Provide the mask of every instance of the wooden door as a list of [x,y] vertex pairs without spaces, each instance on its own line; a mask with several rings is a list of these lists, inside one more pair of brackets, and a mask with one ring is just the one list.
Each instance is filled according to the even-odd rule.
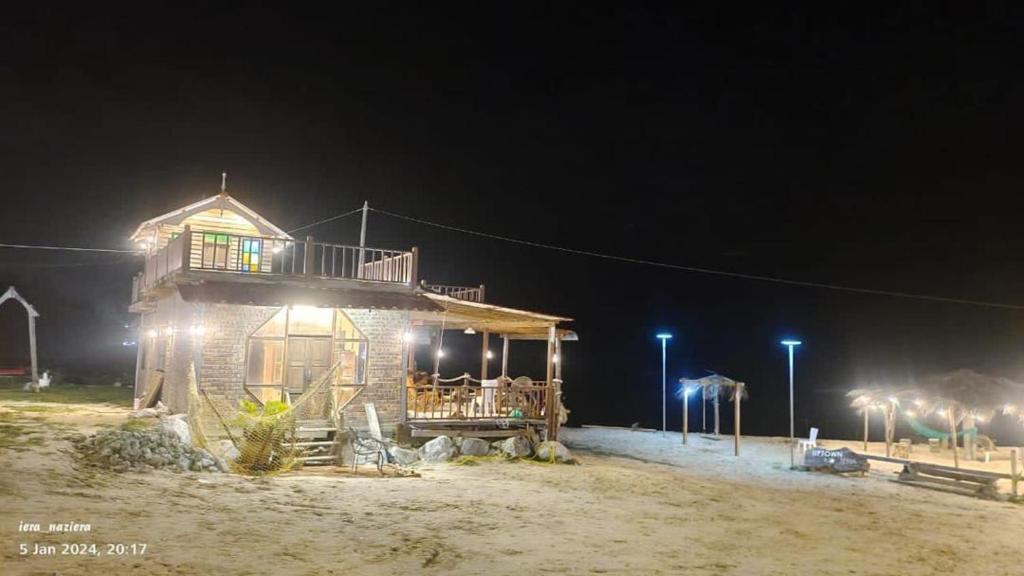
[[287,390],[291,393],[302,393],[329,369],[331,358],[331,337],[288,337],[286,384]]

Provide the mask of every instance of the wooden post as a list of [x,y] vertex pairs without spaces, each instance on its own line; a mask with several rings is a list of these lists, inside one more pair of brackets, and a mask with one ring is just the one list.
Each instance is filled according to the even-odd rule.
[[192,236],[190,225],[185,225],[184,230],[181,236],[182,242],[181,269],[185,271],[189,270],[191,266],[191,258]]
[[689,395],[688,390],[684,385],[683,392],[683,414],[682,437],[683,443],[685,446],[688,442],[688,399]]
[[705,390],[703,386],[701,386],[701,406],[702,410],[701,427],[701,432],[706,434],[706,399]]
[[555,380],[562,381],[562,367],[564,360],[562,354],[562,342],[560,338],[556,338],[555,343],[555,354],[559,360],[554,364],[554,376]]
[[[306,238],[304,250],[304,254],[303,275],[306,277],[313,277],[314,265],[315,248],[313,236],[309,235]],[[361,277],[362,272],[359,268],[356,273],[357,278]]]
[[869,432],[869,420],[870,406],[866,406],[863,408],[864,424],[863,449],[866,454],[868,452]]
[[740,452],[741,432],[741,409],[742,395],[744,384],[742,383],[737,383],[734,395],[734,405],[735,415],[734,430],[735,455],[739,456]]
[[485,381],[488,377],[488,359],[487,355],[489,350],[489,330],[483,330],[482,335],[481,364],[481,374],[480,379]]
[[968,432],[976,428],[976,423],[972,414],[968,413],[965,417],[962,425],[963,433],[963,442],[965,450],[966,459],[973,462],[976,458],[975,449],[975,436],[976,432]]
[[484,304],[485,300],[485,285],[480,283],[479,288],[479,302]]
[[1012,493],[1015,498],[1018,494],[1018,486],[1020,479],[1018,463],[1018,450],[1014,448],[1010,450],[1011,476],[1012,476],[1011,481]]
[[30,356],[32,376],[32,381],[34,385],[38,386],[39,379],[37,357],[36,334],[36,327],[35,323],[36,317],[30,309],[27,314],[28,316],[28,324],[30,351]]
[[503,341],[502,356],[502,366],[501,373],[502,377],[507,378],[508,374],[508,366],[509,348],[510,342],[509,338],[507,334],[503,334],[502,337]]
[[952,448],[955,468],[959,468],[959,458],[956,438],[957,428],[953,407],[949,407],[947,410],[947,416],[950,432],[950,444]]
[[715,392],[716,392],[715,396],[713,400],[714,414],[714,434],[717,438],[720,434],[720,416],[719,412],[720,404],[719,398],[720,394],[720,389],[716,388]]
[[894,422],[894,412],[895,410],[893,402],[889,402],[886,408],[885,417],[885,433],[886,457],[891,457],[891,451]]
[[410,280],[409,285],[413,287],[417,286],[418,280],[418,266],[419,260],[418,247],[411,247],[411,261]]
[[554,325],[549,327],[547,342],[546,363],[546,374],[547,396],[546,408],[547,424],[547,440],[557,440],[558,430],[557,404],[558,400],[555,393],[553,367],[554,342],[556,337],[556,330]]
[[442,350],[441,345],[443,342],[443,329],[439,328],[437,334],[437,346],[434,346],[434,360],[432,378],[433,384],[436,388],[438,380],[441,356],[441,352]]

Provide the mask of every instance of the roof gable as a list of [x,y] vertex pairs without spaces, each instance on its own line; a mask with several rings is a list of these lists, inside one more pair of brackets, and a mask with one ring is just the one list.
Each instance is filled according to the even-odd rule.
[[292,239],[290,235],[226,193],[216,195],[148,220],[141,223],[131,237],[133,241],[139,238],[145,229],[162,224],[177,225],[191,216],[210,210],[223,209],[239,214],[250,222],[265,236]]

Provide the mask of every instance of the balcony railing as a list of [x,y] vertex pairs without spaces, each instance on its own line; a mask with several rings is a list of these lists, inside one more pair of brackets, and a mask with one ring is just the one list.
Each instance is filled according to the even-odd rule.
[[[407,415],[410,420],[488,420],[493,419],[540,420],[544,418],[551,387],[541,381],[532,381],[528,384],[519,382],[499,381],[497,386],[483,386],[479,381],[465,375],[451,380],[439,380],[437,385],[429,384],[413,386],[407,386]],[[463,384],[453,384],[459,381]]]
[[229,273],[264,277],[297,277],[327,279],[345,279],[413,286],[416,281],[417,256],[415,248],[411,251],[401,251],[314,242],[310,236],[305,241],[186,230],[161,249],[147,257],[144,270],[133,281],[132,294],[133,302],[138,301],[142,294],[173,273],[183,270]]
[[424,283],[420,286],[425,290],[456,299],[481,303],[484,302],[485,290],[484,284],[477,287],[454,286],[448,285],[433,285]]

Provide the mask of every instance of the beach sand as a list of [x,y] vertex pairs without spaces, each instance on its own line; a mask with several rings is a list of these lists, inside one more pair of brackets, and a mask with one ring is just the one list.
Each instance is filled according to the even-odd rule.
[[[22,443],[0,449],[0,573],[5,574],[396,574],[624,574],[679,575],[909,574],[1024,575],[1024,507],[896,484],[892,466],[875,466],[867,477],[845,477],[789,470],[789,451],[783,439],[744,437],[742,457],[733,457],[730,437],[717,442],[694,434],[684,449],[679,434],[597,428],[563,429],[562,439],[580,460],[580,465],[486,462],[471,467],[442,464],[419,467],[420,477],[378,477],[369,466],[357,476],[333,467],[257,479],[221,474],[159,472],[116,474],[78,466],[63,435],[119,424],[127,418],[127,410],[107,405],[50,405],[38,412],[28,403],[2,402],[0,422],[20,427]],[[97,543],[101,556],[20,556],[18,544]],[[18,532],[19,523],[81,522],[92,525],[90,533],[44,534]],[[145,555],[105,555],[107,543],[146,543]],[[860,449],[860,442],[825,442]]]

